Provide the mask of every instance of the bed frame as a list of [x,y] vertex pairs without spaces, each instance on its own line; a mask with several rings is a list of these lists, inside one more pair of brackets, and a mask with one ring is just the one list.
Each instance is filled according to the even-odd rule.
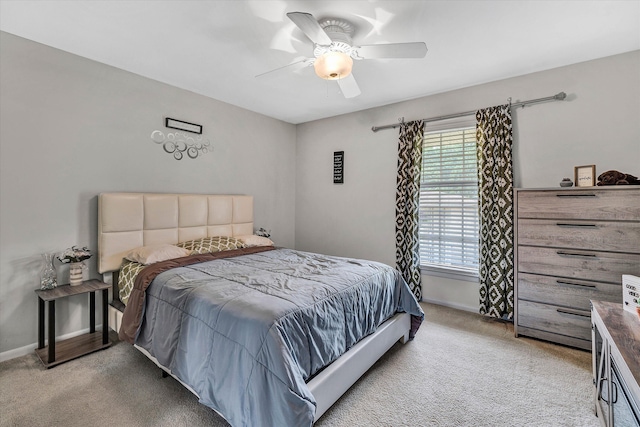
[[[124,256],[130,250],[141,246],[164,243],[174,244],[185,241],[209,236],[236,236],[253,234],[253,196],[240,195],[168,194],[162,193],[101,193],[98,199],[98,270],[103,276],[105,282],[112,284],[113,288],[108,316],[110,328],[116,331],[120,328],[123,307],[119,301],[117,286],[117,274]],[[312,379],[307,384],[317,403],[314,421],[318,420],[342,395],[352,385],[386,352],[400,339],[403,343],[408,341],[411,322],[409,313],[398,313],[379,327],[375,333],[366,337]],[[135,346],[166,372],[173,376],[169,369],[163,366],[145,350]],[[197,395],[190,387],[175,378],[193,393]]]

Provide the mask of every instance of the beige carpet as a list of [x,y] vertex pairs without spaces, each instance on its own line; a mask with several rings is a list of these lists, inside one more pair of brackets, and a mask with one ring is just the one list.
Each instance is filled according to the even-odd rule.
[[[526,338],[513,338],[513,325],[448,308],[422,303],[427,316],[415,340],[406,345],[397,344],[318,421],[317,426],[599,426],[593,411],[591,367],[591,354]],[[158,368],[130,345],[119,342],[112,347],[45,371],[35,354],[0,363],[0,426],[225,426],[229,425],[210,409],[198,403],[196,398],[172,378],[162,379]]]

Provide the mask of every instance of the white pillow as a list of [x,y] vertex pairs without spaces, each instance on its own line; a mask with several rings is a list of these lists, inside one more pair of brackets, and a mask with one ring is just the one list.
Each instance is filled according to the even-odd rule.
[[244,243],[246,247],[261,246],[274,246],[274,242],[269,239],[270,238],[254,235],[245,235],[235,237],[240,240]]
[[136,248],[128,252],[125,256],[126,259],[146,265],[155,263],[171,259],[178,258],[190,255],[190,251],[171,244],[158,244],[156,245],[150,245]]

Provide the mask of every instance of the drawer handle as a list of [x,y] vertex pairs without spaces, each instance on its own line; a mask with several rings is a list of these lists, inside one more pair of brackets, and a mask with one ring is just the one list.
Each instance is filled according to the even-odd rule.
[[568,285],[586,287],[593,288],[597,288],[597,286],[593,284],[589,284],[577,283],[565,281],[557,280],[557,284],[561,284]]
[[571,256],[580,257],[595,258],[598,256],[595,254],[587,254],[573,253],[562,251],[557,251],[557,254],[563,256]]
[[572,227],[591,228],[596,228],[599,227],[595,224],[584,224],[564,223],[557,223],[556,225],[560,227]]
[[596,197],[596,194],[592,193],[587,193],[583,194],[556,194],[557,197]]
[[578,310],[568,309],[564,309],[558,308],[557,311],[558,313],[569,314],[584,317],[590,317],[590,313]]
[[609,402],[609,401],[602,396],[602,392],[604,388],[603,389],[602,383],[608,380],[606,379],[608,378],[601,378],[599,382],[598,390],[599,388],[598,396],[600,400],[604,401],[608,406]]

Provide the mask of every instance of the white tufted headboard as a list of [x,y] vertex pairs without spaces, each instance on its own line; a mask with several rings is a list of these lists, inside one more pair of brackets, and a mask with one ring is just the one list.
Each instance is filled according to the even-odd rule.
[[244,195],[167,194],[159,193],[101,193],[98,199],[98,272],[103,273],[119,270],[124,256],[129,250],[142,246],[164,243],[174,244],[198,238],[216,236],[236,236],[253,234],[253,197]]

